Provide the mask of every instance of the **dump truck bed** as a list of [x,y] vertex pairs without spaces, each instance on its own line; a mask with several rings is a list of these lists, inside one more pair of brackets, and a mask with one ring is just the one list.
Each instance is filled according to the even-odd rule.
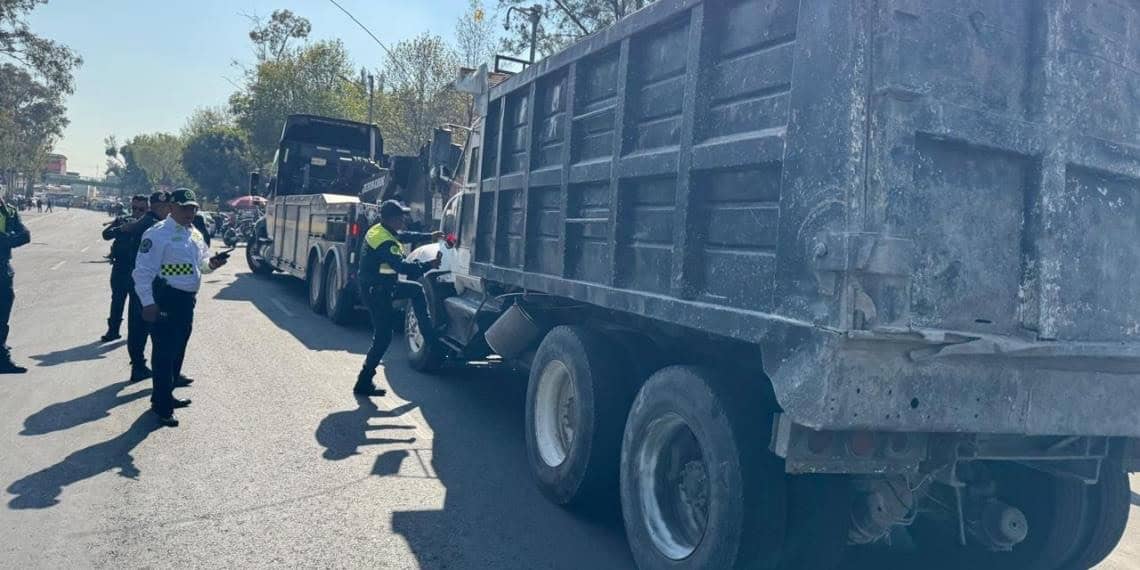
[[661,0],[493,88],[487,102],[472,271],[483,278],[758,344],[783,409],[799,424],[820,428],[1052,434],[1140,435],[1140,195],[1140,14],[1137,2],[1080,0],[881,0],[876,2],[772,0]]

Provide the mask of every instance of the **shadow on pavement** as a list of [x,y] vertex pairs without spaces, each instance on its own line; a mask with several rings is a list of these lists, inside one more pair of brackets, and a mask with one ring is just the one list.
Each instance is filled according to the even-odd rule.
[[416,438],[390,438],[370,437],[369,432],[401,430],[414,430],[415,426],[401,425],[384,425],[372,426],[368,423],[371,418],[393,418],[401,416],[415,408],[416,404],[408,403],[391,410],[382,410],[368,397],[356,396],[358,406],[356,409],[331,413],[320,422],[315,433],[316,441],[326,449],[322,456],[331,461],[342,460],[359,453],[359,448],[368,445],[403,443],[414,443]]
[[381,477],[420,477],[437,479],[447,490],[442,509],[404,511],[393,513],[392,528],[406,540],[422,569],[481,568],[514,569],[560,568],[621,569],[634,567],[616,513],[618,504],[608,505],[609,519],[580,516],[547,502],[530,478],[522,432],[526,379],[504,367],[459,370],[437,377],[418,374],[407,367],[404,343],[394,343],[385,360],[386,382],[401,398],[416,402],[433,433],[430,448],[388,451],[378,457],[372,472]]
[[68,429],[110,416],[110,409],[150,395],[150,388],[120,395],[119,391],[131,384],[126,381],[121,381],[72,400],[52,404],[26,418],[20,435],[40,435]]
[[159,426],[154,416],[148,410],[138,417],[124,433],[111,439],[74,452],[57,464],[27,476],[11,484],[6,490],[14,496],[8,503],[10,509],[42,509],[56,505],[63,490],[67,486],[117,468],[120,476],[135,479],[140,475],[130,452]]
[[59,365],[64,363],[104,359],[106,354],[125,344],[126,340],[122,339],[109,343],[104,343],[97,341],[68,349],[56,351],[44,354],[30,356],[30,358],[39,362],[38,366],[42,367]]
[[[343,328],[322,317],[318,319],[308,318],[310,310],[307,305],[307,290],[303,281],[284,275],[276,275],[269,277],[259,277],[249,272],[235,274],[234,280],[215,295],[214,299],[225,301],[240,301],[250,303],[267,316],[277,327],[290,333],[310,350],[342,350],[362,355],[368,351],[370,339],[359,335],[346,335]],[[357,328],[367,319],[359,319],[351,327]],[[297,306],[296,300],[302,301],[302,306]]]

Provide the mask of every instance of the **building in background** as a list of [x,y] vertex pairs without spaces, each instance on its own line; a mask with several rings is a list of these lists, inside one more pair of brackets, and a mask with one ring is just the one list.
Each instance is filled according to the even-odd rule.
[[44,174],[48,174],[67,175],[67,157],[59,154],[49,154],[44,169]]

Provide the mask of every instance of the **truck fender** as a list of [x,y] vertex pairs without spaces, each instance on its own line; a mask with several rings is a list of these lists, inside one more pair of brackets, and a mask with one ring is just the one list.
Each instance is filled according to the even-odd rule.
[[[323,262],[325,255],[320,245],[319,244],[315,244],[310,247],[306,259],[306,263],[307,265],[309,259],[313,258],[315,256],[318,265],[323,268]],[[306,264],[306,270],[308,269]]]

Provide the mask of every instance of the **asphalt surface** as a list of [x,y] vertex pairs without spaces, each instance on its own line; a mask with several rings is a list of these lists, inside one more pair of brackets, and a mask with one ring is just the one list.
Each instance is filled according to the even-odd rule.
[[[17,297],[10,342],[17,360],[31,367],[28,375],[0,377],[0,568],[113,567],[357,567],[451,569],[632,568],[632,562],[618,518],[613,514],[575,515],[544,501],[527,474],[522,426],[525,383],[517,374],[493,366],[435,378],[417,374],[405,367],[399,342],[377,381],[390,390],[386,397],[357,400],[349,391],[369,341],[366,325],[340,328],[308,310],[303,287],[287,278],[254,279],[239,256],[204,282],[185,371],[198,381],[176,393],[195,402],[180,413],[180,428],[159,428],[148,412],[149,381],[131,385],[124,341],[101,344],[109,298],[107,244],[97,236],[106,216],[92,212],[60,209],[50,214],[24,214],[34,240],[15,254]],[[1140,569],[1140,524],[1135,523],[1105,569]]]

